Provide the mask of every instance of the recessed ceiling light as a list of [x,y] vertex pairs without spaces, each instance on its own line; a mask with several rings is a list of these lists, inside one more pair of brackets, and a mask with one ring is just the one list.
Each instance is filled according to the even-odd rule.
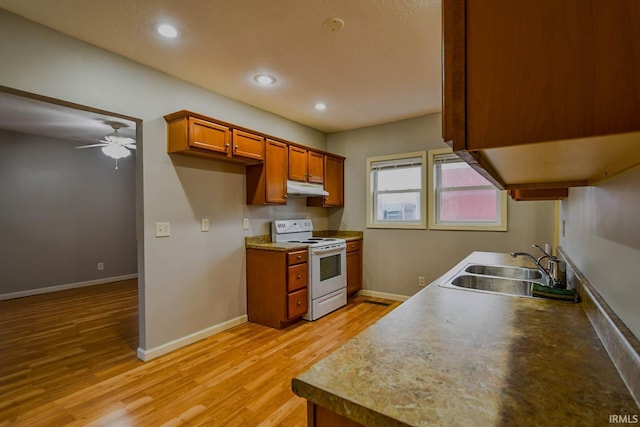
[[166,38],[175,38],[177,37],[179,33],[177,29],[173,26],[169,24],[165,23],[163,23],[158,25],[157,30],[160,35]]
[[315,104],[315,109],[321,111],[326,110],[327,107],[326,104],[322,103],[323,102],[319,102]]
[[257,83],[262,86],[269,86],[275,83],[276,79],[272,76],[267,74],[259,74],[255,76],[254,77],[254,81]]

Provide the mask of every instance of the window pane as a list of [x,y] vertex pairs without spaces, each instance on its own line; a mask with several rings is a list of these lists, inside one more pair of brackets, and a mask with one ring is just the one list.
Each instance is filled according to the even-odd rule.
[[458,222],[462,221],[471,222],[496,222],[498,218],[497,205],[498,192],[494,189],[483,189],[479,190],[460,190],[452,191],[442,190],[440,194],[439,203],[439,219],[443,222]]
[[441,187],[465,187],[472,186],[493,185],[465,163],[457,162],[459,163],[449,163],[440,165],[441,177]]
[[407,167],[405,168],[389,169],[377,171],[378,184],[377,191],[389,191],[409,189],[419,189],[421,186],[421,167]]
[[408,193],[402,193],[396,194],[392,193],[378,194],[378,201],[376,211],[376,220],[381,221],[421,221],[420,202],[420,192],[412,192]]

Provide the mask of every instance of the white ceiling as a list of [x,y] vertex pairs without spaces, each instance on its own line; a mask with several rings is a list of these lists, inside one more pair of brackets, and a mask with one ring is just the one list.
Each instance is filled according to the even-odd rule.
[[[75,0],[0,0],[0,7],[46,26],[216,92],[326,132],[332,132],[398,120],[441,111],[441,0],[105,0],[101,1]],[[182,35],[176,40],[162,39],[155,31],[156,24],[163,21],[174,23]],[[253,75],[265,71],[277,77],[277,83],[266,89],[253,83]],[[333,32],[323,31],[323,21],[335,17],[343,19],[345,23],[343,30]],[[314,103],[324,101],[328,107],[325,111],[315,111]]]
[[90,112],[3,92],[0,92],[0,129],[61,139],[77,140],[79,146],[94,142],[93,139],[103,139],[106,135],[111,134],[114,130],[110,123],[115,122],[122,126],[119,130],[119,135],[136,139],[136,125],[133,121],[94,112]]

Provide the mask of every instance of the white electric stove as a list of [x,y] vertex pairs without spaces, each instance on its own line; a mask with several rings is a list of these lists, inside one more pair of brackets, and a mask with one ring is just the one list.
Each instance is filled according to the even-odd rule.
[[309,281],[308,285],[309,305],[309,311],[302,317],[307,320],[315,320],[345,305],[347,301],[346,282],[346,243],[345,239],[313,237],[313,225],[311,219],[297,219],[295,220],[279,220],[273,221],[271,226],[272,242],[279,243],[300,243],[308,246],[309,254]]

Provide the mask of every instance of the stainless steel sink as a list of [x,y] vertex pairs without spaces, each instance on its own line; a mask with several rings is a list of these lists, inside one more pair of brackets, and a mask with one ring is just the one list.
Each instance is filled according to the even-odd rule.
[[514,266],[502,265],[471,264],[464,267],[451,279],[440,284],[440,286],[456,289],[488,293],[494,293],[522,297],[531,297],[531,290],[532,284],[537,283],[545,284],[545,279],[541,272],[537,269]]
[[500,266],[475,264],[468,266],[465,270],[465,272],[475,274],[492,276],[511,279],[538,280],[542,280],[542,273],[536,269],[508,266]]
[[476,275],[463,275],[456,276],[450,283],[455,287],[487,292],[507,294],[517,296],[531,296],[531,286],[533,282],[529,281]]

